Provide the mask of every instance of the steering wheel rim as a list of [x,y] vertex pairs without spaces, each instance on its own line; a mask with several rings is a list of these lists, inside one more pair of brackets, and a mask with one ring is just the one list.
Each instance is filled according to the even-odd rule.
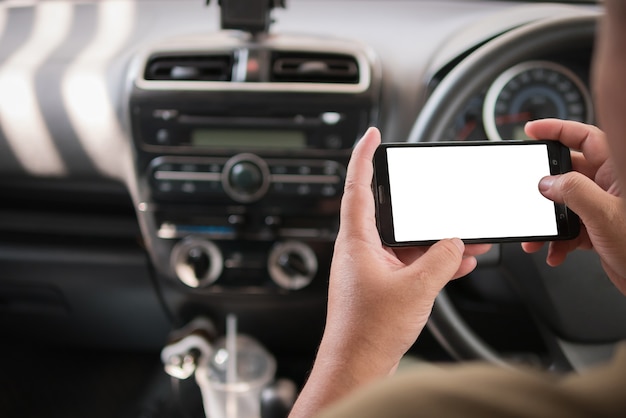
[[[424,106],[409,135],[408,142],[427,142],[445,140],[444,133],[454,119],[474,94],[486,86],[502,72],[520,62],[532,59],[555,50],[563,45],[594,40],[600,13],[591,12],[588,14],[546,19],[514,29],[490,41],[473,52],[450,71],[434,90]],[[436,300],[428,326],[433,335],[456,360],[479,359],[501,366],[508,367],[512,364],[487,343],[471,329],[454,306],[445,288]],[[550,335],[547,342],[553,358],[558,358],[551,368],[580,370],[605,360],[612,355],[615,341],[590,338],[589,341],[573,342],[546,327]],[[544,262],[545,253],[533,255],[535,262]],[[507,254],[511,252],[511,246],[507,244]],[[517,251],[521,252],[518,244]]]

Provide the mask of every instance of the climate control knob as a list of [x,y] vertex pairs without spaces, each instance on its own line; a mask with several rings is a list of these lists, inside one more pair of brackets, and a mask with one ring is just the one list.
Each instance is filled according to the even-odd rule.
[[311,247],[303,243],[296,241],[288,241],[275,244],[270,252],[268,260],[268,269],[270,276],[274,282],[284,289],[295,290],[301,289],[309,285],[317,273],[318,265],[317,258]]
[[171,264],[176,275],[180,281],[190,287],[196,288],[210,285],[218,279],[222,272],[223,268],[223,258],[220,249],[212,242],[204,239],[193,237],[188,237],[176,244],[172,251],[171,260]]
[[270,174],[269,169],[265,161],[261,158],[253,154],[246,153],[237,155],[228,160],[224,167],[222,174],[222,184],[226,193],[235,200],[242,203],[247,203],[255,201],[263,197],[269,188],[270,180]]

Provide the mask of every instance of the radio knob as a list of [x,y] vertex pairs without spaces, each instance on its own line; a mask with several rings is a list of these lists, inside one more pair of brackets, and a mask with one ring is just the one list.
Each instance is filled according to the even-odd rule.
[[303,243],[295,241],[287,241],[289,242],[277,243],[270,252],[268,263],[268,269],[270,276],[276,284],[286,289],[293,290],[297,290],[309,285],[316,275],[318,267],[317,258],[312,249],[307,245]]
[[242,203],[247,203],[255,201],[261,198],[268,191],[270,180],[270,175],[268,166],[263,159],[253,154],[240,154],[233,157],[225,164],[222,176],[222,184],[226,193],[235,200]]
[[171,262],[176,275],[180,281],[190,287],[196,288],[209,285],[218,279],[222,272],[223,266],[223,258],[221,252],[217,246],[210,241],[193,237],[189,237],[176,244],[172,251]]
[[263,174],[257,165],[249,161],[245,161],[234,164],[230,170],[229,177],[229,182],[235,192],[243,194],[253,195],[259,191],[263,184]]

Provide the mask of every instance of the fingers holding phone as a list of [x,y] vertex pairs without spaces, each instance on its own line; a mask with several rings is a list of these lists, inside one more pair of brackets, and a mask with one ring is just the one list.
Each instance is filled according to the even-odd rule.
[[525,126],[525,133],[530,137],[535,139],[559,141],[571,150],[572,169],[592,179],[605,190],[609,191],[616,181],[616,174],[610,158],[610,152],[604,132],[595,126],[573,121],[554,119],[543,119],[530,122]]
[[[527,123],[526,133],[531,137],[558,141],[572,148],[572,166],[575,171],[561,176],[548,177],[541,180],[538,187],[542,194],[551,200],[568,205],[581,219],[581,233],[576,239],[569,241],[550,242],[546,262],[553,267],[564,262],[568,254],[577,249],[596,249],[610,278],[621,289],[626,290],[626,250],[618,243],[626,233],[626,223],[621,215],[624,211],[622,198],[620,200],[621,189],[617,181],[617,173],[610,155],[605,134],[597,127],[577,122],[548,119]],[[537,252],[542,246],[542,242],[526,242],[521,245],[526,252]]]

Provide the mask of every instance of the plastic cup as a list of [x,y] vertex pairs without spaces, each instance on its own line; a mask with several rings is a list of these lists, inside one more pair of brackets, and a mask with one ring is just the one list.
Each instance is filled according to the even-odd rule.
[[[276,369],[276,362],[273,356],[259,343],[251,337],[239,334],[233,339],[222,338],[216,341],[212,355],[206,366],[206,370],[197,370],[196,379],[202,391],[205,413],[208,418],[260,418],[261,393],[268,384],[273,381]],[[236,357],[232,356],[231,351],[235,346]]]

